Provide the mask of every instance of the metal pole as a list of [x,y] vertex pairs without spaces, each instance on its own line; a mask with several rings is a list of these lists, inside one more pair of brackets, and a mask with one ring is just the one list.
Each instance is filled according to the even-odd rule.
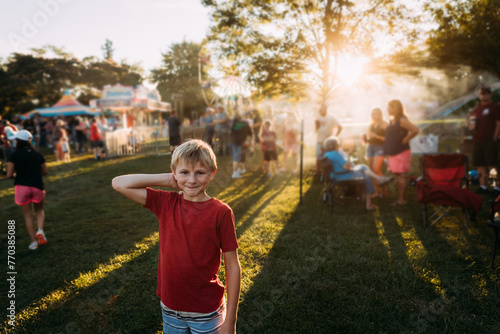
[[301,124],[301,139],[300,144],[301,142],[300,151],[300,197],[299,204],[302,204],[302,193],[303,173],[303,159],[304,139],[304,119],[302,119]]

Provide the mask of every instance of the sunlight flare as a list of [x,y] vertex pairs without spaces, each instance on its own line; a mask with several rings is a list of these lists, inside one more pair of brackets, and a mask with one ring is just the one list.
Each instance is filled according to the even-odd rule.
[[355,55],[351,55],[345,54],[337,58],[336,78],[344,84],[350,86],[354,85],[356,83],[361,80],[364,72],[364,67],[367,60],[364,56]]

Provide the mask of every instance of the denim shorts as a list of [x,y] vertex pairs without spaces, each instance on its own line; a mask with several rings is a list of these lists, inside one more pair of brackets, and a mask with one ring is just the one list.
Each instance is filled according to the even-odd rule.
[[198,316],[190,316],[184,312],[179,312],[165,308],[164,306],[161,307],[163,322],[163,332],[166,334],[191,334],[189,333],[204,334],[217,333],[224,322],[226,313],[225,304],[223,304],[219,309],[209,314]]
[[366,157],[368,158],[372,158],[376,156],[382,156],[384,155],[383,146],[368,144],[366,151]]
[[242,156],[242,146],[240,145],[232,144],[232,157],[234,162],[241,162]]

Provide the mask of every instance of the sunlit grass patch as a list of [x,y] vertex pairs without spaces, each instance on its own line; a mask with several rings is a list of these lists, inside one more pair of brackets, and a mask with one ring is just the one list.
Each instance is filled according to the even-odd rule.
[[[154,234],[145,238],[135,245],[135,249],[133,249],[128,253],[115,256],[106,263],[100,263],[94,271],[83,273],[77,278],[73,280],[66,285],[50,293],[28,307],[19,311],[16,317],[17,326],[24,326],[25,322],[32,321],[36,318],[41,319],[44,315],[44,313],[49,312],[63,303],[68,298],[75,294],[80,290],[88,288],[103,279],[111,272],[119,268],[124,264],[133,260],[148,250],[152,246],[158,243],[158,233]],[[3,326],[7,327],[6,322]]]

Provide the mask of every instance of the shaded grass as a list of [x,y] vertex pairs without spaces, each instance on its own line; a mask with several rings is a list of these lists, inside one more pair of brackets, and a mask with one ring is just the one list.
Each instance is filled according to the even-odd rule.
[[[414,188],[410,188],[410,205],[406,208],[393,208],[388,205],[393,199],[378,199],[379,211],[364,212],[359,202],[351,198],[340,199],[333,213],[325,209],[320,202],[321,184],[313,182],[310,170],[305,176],[303,204],[299,206],[298,177],[286,174],[269,179],[258,172],[249,172],[243,179],[231,180],[230,159],[223,158],[219,160],[219,172],[208,193],[228,203],[234,209],[243,275],[238,327],[238,333],[362,333],[498,332],[500,297],[498,270],[490,270],[491,231],[484,227],[485,211],[468,231],[448,220],[430,229],[422,228],[420,210],[416,202]],[[0,198],[3,207],[0,252],[6,254],[6,220],[16,219],[16,304],[19,323],[14,329],[2,323],[2,332],[35,333],[156,333],[161,331],[161,318],[158,299],[155,294],[157,257],[156,218],[148,211],[114,193],[110,186],[111,177],[124,173],[166,172],[170,158],[153,156],[119,158],[97,162],[86,156],[67,165],[49,161],[50,176],[47,180],[46,229],[49,244],[35,252],[26,250],[29,242],[20,211],[13,201],[11,180],[0,179]],[[248,170],[259,170],[259,157],[250,160]],[[0,305],[8,305],[6,289],[2,289]]]

